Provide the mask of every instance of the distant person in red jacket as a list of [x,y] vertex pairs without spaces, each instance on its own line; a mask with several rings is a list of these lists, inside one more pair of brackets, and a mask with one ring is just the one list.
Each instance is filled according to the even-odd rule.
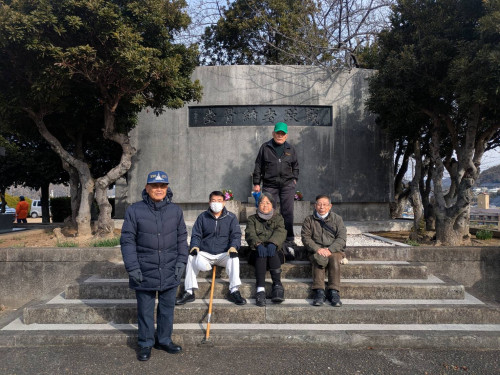
[[20,196],[20,200],[17,205],[16,207],[16,211],[17,223],[27,223],[27,219],[29,208],[28,204],[25,200],[24,196]]

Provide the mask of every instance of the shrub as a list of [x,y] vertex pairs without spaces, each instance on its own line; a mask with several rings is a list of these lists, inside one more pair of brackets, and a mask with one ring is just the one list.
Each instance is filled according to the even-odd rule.
[[493,235],[493,232],[489,230],[483,229],[476,232],[476,238],[482,240],[488,240],[492,239]]

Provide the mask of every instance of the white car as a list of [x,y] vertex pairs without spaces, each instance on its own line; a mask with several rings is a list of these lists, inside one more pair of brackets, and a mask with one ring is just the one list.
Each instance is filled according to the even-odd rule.
[[[15,208],[12,208],[7,205],[5,205],[5,213],[8,213],[15,214],[16,212]],[[2,212],[2,204],[0,201],[0,212]]]
[[[41,217],[42,215],[42,207],[41,200],[32,200],[30,212],[30,216],[33,218]],[[49,213],[51,216],[50,206],[49,208]]]

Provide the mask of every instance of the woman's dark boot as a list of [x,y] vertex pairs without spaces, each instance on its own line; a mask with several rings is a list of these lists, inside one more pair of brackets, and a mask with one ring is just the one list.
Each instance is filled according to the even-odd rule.
[[272,302],[276,303],[280,303],[284,301],[285,300],[284,295],[284,289],[281,282],[281,272],[282,272],[281,268],[277,268],[279,269],[271,269],[270,272],[271,278],[273,283],[271,297]]
[[262,307],[266,305],[266,295],[265,291],[261,291],[256,293],[256,305],[260,307]]
[[272,294],[271,299],[273,303],[280,303],[284,301],[285,300],[284,295],[284,289],[282,285],[273,285],[272,290]]

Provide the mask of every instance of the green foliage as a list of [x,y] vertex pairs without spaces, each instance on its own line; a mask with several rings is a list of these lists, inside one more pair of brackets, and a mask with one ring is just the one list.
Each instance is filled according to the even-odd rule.
[[[191,75],[198,62],[197,45],[188,46],[174,43],[174,37],[189,25],[190,19],[183,10],[186,6],[185,0],[71,0],[63,1],[41,0],[0,2],[0,120],[15,129],[17,115],[30,120],[58,154],[66,167],[71,168],[81,178],[80,185],[87,190],[93,189],[92,178],[106,176],[106,184],[112,183],[130,168],[130,161],[135,151],[130,145],[129,130],[135,125],[136,113],[149,106],[158,114],[169,108],[179,108],[187,102],[201,99],[201,86],[198,81],[192,82]],[[87,197],[93,191],[87,191],[82,194]],[[82,224],[86,231],[91,228]]]
[[476,232],[476,238],[482,240],[489,240],[493,238],[493,232],[489,230],[483,229]]
[[56,243],[57,247],[78,247],[78,243],[73,241],[67,241],[59,242],[59,241]]
[[219,65],[232,64],[249,65],[307,64],[313,61],[328,58],[324,53],[327,42],[325,36],[312,21],[313,14],[318,11],[315,2],[308,0],[235,0],[228,8],[222,7],[223,14],[217,24],[207,27],[202,40],[202,64],[211,65]]
[[52,215],[52,220],[55,224],[55,222],[62,222],[69,216],[71,216],[71,197],[57,197],[50,199],[50,204]]
[[413,246],[419,246],[421,245],[417,242],[419,241],[408,239],[407,239],[405,243],[408,245]]
[[[371,96],[368,102],[369,109],[378,114],[378,120],[395,136],[402,135],[421,135],[427,131],[431,120],[443,118],[452,120],[448,124],[456,129],[459,145],[467,133],[467,124],[474,120],[478,113],[482,114],[479,132],[485,132],[497,118],[500,105],[500,33],[490,30],[492,35],[481,31],[478,26],[488,12],[481,0],[465,1],[445,0],[437,2],[431,0],[421,1],[399,0],[393,11],[391,28],[380,35],[378,61],[376,65],[380,72],[370,80],[370,90]],[[490,141],[492,134],[485,141]],[[443,154],[447,150],[443,146]]]
[[114,247],[119,245],[120,243],[120,237],[115,237],[113,238],[109,238],[96,241],[91,244],[92,247]]

